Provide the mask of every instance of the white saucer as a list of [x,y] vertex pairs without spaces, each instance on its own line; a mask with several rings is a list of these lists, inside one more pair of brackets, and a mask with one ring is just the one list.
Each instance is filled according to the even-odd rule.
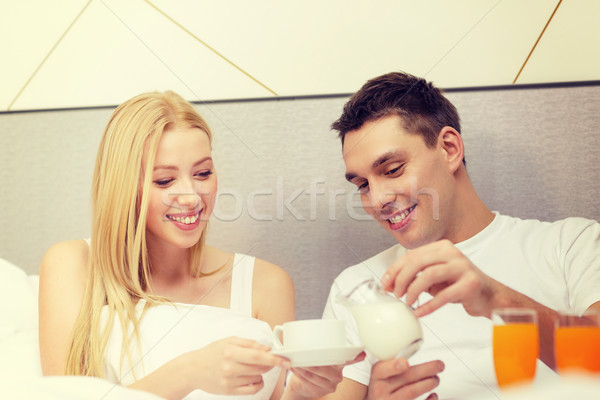
[[344,346],[342,347],[327,348],[305,349],[301,350],[272,349],[272,353],[289,359],[292,367],[310,367],[334,365],[341,365],[348,361],[352,360],[363,350],[363,346]]

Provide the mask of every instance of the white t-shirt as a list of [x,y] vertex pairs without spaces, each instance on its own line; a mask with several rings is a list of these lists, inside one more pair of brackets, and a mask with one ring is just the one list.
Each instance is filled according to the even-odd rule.
[[[542,304],[555,310],[582,313],[591,305],[600,300],[600,224],[596,221],[580,218],[569,218],[552,223],[521,219],[497,214],[489,226],[473,237],[455,246],[487,275]],[[469,316],[460,304],[448,304],[433,313],[420,319],[423,329],[424,345],[409,361],[414,364],[440,359],[445,362],[445,369],[440,376],[440,386],[435,390],[441,399],[464,398],[477,391],[498,391],[494,374],[491,343],[492,324],[488,318]],[[360,282],[373,277],[380,279],[388,267],[407,251],[399,245],[395,245],[375,256],[345,270],[335,279],[323,314],[323,318],[338,318],[345,321],[348,343],[360,344],[356,325],[349,311],[335,300],[339,294],[347,293]],[[344,368],[344,376],[366,385],[369,381],[371,366],[376,360],[369,356],[365,361]],[[555,374],[540,361],[535,378],[545,378]],[[422,304],[432,297],[426,293],[420,296],[418,301]]]
[[[121,354],[123,333],[120,322],[115,318],[104,358],[104,373],[107,380],[125,385],[129,385],[149,374],[177,356],[203,347],[215,341],[232,336],[247,338],[269,346],[273,344],[273,334],[270,325],[266,322],[252,317],[252,283],[255,257],[235,254],[231,279],[231,297],[229,309],[204,305],[198,305],[178,303],[172,304],[162,304],[150,307],[146,310],[140,322],[140,348],[134,340],[130,347],[133,365],[133,371],[127,357],[122,359]],[[231,396],[217,395],[198,390],[192,392],[184,399],[189,400],[227,399],[264,400],[270,398],[281,372],[278,366],[263,374],[264,387],[257,394],[242,396]],[[141,314],[145,305],[145,301],[139,301],[135,309]],[[103,325],[107,315],[106,307],[103,311]]]

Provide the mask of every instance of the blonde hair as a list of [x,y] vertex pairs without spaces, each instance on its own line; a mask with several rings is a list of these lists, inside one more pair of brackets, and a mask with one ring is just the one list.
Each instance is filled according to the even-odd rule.
[[[66,374],[103,377],[102,361],[115,316],[120,322],[123,333],[122,359],[125,355],[131,360],[129,345],[133,337],[139,338],[139,324],[141,317],[136,314],[135,306],[140,299],[146,300],[148,306],[165,300],[152,294],[149,259],[146,244],[146,223],[149,199],[148,193],[152,183],[152,171],[159,142],[165,130],[176,128],[198,128],[205,132],[212,142],[212,134],[207,124],[190,103],[175,93],[168,91],[163,93],[148,93],[139,95],[123,103],[114,111],[102,137],[97,156],[92,185],[92,229],[89,260],[89,274],[84,298],[80,312],[75,323],[65,369]],[[198,243],[190,249],[190,268],[193,276],[202,276],[200,268],[206,233],[205,229]],[[108,310],[108,319],[100,318],[104,305]]]

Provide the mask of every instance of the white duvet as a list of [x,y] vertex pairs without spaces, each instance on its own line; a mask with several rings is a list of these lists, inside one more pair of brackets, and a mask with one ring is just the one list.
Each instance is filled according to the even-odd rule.
[[98,378],[68,376],[70,377],[42,377],[39,354],[37,322],[37,302],[38,276],[27,276],[24,271],[6,260],[0,259],[0,399],[5,400],[35,399],[50,400],[114,400],[118,399],[147,400],[159,400],[159,397],[145,392],[129,389]]
[[[159,397],[146,392],[129,389],[99,378],[70,376],[66,377],[42,377],[40,363],[37,328],[37,300],[38,276],[26,276],[23,270],[0,258],[0,400],[9,400],[160,400]],[[600,377],[586,377],[574,376],[548,382],[541,386],[520,389],[502,394],[502,400],[559,400],[570,399],[593,400],[600,399]],[[494,396],[490,398],[489,392],[471,397],[467,400],[501,400]]]

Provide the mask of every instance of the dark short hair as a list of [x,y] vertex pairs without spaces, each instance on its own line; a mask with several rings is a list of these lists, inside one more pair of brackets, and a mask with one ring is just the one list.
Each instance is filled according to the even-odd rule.
[[460,132],[460,119],[457,111],[453,104],[443,95],[442,91],[426,80],[412,75],[400,72],[393,72],[369,80],[361,89],[352,96],[344,106],[342,115],[331,125],[332,129],[338,131],[343,146],[345,134],[358,129],[366,123],[390,115],[398,115],[401,119],[404,127],[408,132],[421,135],[426,145],[431,148],[435,146],[439,133],[443,127],[448,126]]

